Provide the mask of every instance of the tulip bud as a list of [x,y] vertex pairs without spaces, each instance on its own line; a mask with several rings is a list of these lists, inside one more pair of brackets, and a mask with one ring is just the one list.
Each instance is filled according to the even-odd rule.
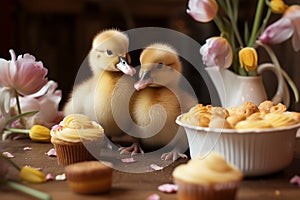
[[239,51],[239,59],[241,67],[245,68],[248,72],[249,71],[255,70],[258,64],[258,58],[257,53],[255,49],[250,47],[245,47]]
[[288,7],[284,2],[283,0],[271,0],[270,5],[272,12],[278,14],[283,14]]
[[196,21],[203,22],[209,22],[214,19],[218,11],[218,2],[217,4],[216,0],[189,0],[188,5],[189,9],[187,9],[187,13],[193,17]]
[[212,37],[208,39],[207,39],[205,44],[200,48],[200,53],[202,56],[203,63],[208,67],[217,66],[221,68],[228,68],[231,66],[233,57],[232,49],[230,45],[226,39],[221,37]]
[[19,176],[21,180],[26,181],[32,183],[41,183],[46,182],[46,178],[45,174],[38,170],[32,167],[27,166],[23,166],[25,167],[22,167],[19,173]]
[[42,142],[50,142],[51,138],[50,131],[51,130],[46,127],[39,125],[35,125],[33,126],[32,126],[29,132],[29,136],[33,141]]

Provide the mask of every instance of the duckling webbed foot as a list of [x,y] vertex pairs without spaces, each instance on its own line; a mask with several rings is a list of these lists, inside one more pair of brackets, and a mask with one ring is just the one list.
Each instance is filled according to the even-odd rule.
[[187,157],[188,156],[184,154],[179,152],[176,148],[171,151],[166,153],[164,153],[162,154],[161,159],[164,160],[170,160],[172,157],[173,162],[177,160],[179,157],[185,159],[189,158]]
[[133,143],[131,146],[127,147],[121,147],[119,148],[120,154],[124,154],[131,153],[131,156],[136,155],[138,153],[144,154],[144,152],[141,147],[139,143]]

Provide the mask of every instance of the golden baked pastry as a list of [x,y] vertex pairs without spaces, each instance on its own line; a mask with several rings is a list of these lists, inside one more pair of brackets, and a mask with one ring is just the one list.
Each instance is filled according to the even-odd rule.
[[226,119],[229,115],[228,111],[224,108],[220,107],[213,107],[212,110],[212,116],[209,125],[210,128],[225,128],[229,129],[233,127],[231,125]]
[[209,124],[211,119],[211,110],[212,106],[209,105],[205,106],[201,105],[203,104],[197,104],[197,105],[193,107],[189,110],[188,114],[183,116],[181,120],[182,121],[188,124],[195,125],[199,126],[208,127]]
[[246,102],[240,106],[236,107],[226,108],[218,107],[214,107],[210,105],[206,106],[199,104],[191,108],[189,112],[182,115],[181,121],[188,124],[205,127],[218,128],[225,128],[230,129],[234,128],[239,129],[248,129],[269,128],[273,128],[293,125],[299,123],[300,123],[300,113],[296,112],[288,112],[286,106],[280,103],[276,105],[270,101],[263,101],[258,107],[251,102]]
[[177,192],[179,200],[194,199],[199,199],[199,197],[203,197],[200,199],[234,199],[237,189],[239,183],[243,177],[242,173],[238,169],[227,162],[224,157],[216,153],[210,152],[207,157],[203,158],[195,158],[191,160],[186,164],[183,164],[176,167],[172,174],[175,182],[178,186],[178,192]]
[[269,121],[265,120],[243,120],[245,121],[241,121],[236,124],[235,129],[252,129],[267,128],[271,128],[273,127],[271,123]]
[[88,151],[92,149],[96,151],[96,150],[101,148],[101,144],[104,138],[104,130],[99,124],[95,122],[90,120],[87,116],[80,114],[72,114],[64,117],[64,119],[57,125],[53,126],[50,133],[51,135],[51,142],[56,150],[58,163],[62,165],[66,165],[71,164],[77,162],[91,160],[95,160],[94,156]]
[[292,115],[288,113],[269,113],[264,116],[265,120],[272,124],[273,127],[282,127],[292,125],[297,123],[297,122],[293,116],[294,115]]
[[261,114],[262,113],[269,113],[272,106],[273,108],[274,104],[272,101],[266,100],[268,101],[265,101],[261,103],[260,104],[258,107],[258,108]]
[[90,194],[101,193],[109,191],[112,185],[112,175],[113,171],[111,163],[105,162],[103,163],[99,161],[84,161],[86,162],[81,162],[69,165],[65,169],[67,180],[69,186],[74,192],[82,194]]

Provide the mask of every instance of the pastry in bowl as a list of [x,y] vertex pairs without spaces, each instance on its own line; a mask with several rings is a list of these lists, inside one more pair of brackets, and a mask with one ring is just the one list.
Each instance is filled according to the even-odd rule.
[[[294,148],[297,131],[300,126],[300,113],[287,111],[283,104],[274,105],[271,101],[266,101],[257,106],[250,102],[245,103],[239,107],[229,108],[224,108],[209,106],[210,108],[205,115],[198,114],[191,114],[194,112],[188,112],[178,116],[176,122],[181,126],[185,128],[189,144],[190,152],[192,159],[199,155],[203,155],[213,150],[221,154],[232,164],[238,167],[243,172],[245,176],[255,176],[264,175],[280,171],[290,164],[294,155]],[[197,122],[197,118],[201,117],[209,118],[206,116],[210,116],[209,121],[206,126],[200,126]],[[208,107],[200,104],[194,107]]]

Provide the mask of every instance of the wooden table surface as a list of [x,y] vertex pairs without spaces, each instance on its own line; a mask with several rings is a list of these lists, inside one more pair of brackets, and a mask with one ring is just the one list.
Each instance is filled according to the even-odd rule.
[[[112,163],[119,169],[114,171],[112,188],[110,192],[105,194],[91,195],[80,195],[72,192],[69,188],[66,181],[51,181],[41,184],[35,184],[21,183],[34,188],[49,193],[53,199],[70,199],[74,200],[78,199],[82,200],[87,199],[117,199],[144,200],[150,195],[155,193],[159,195],[161,199],[176,199],[176,194],[168,194],[158,191],[157,187],[162,184],[167,183],[172,183],[172,179],[171,175],[174,168],[178,165],[187,162],[187,159],[180,159],[174,162],[175,163],[160,160],[157,156],[144,156],[138,155],[134,157],[136,161],[135,163],[125,163],[121,162],[121,158],[129,157],[129,155],[121,156],[116,152],[111,152],[108,154],[113,155]],[[249,200],[258,199],[260,200],[277,199],[300,200],[300,187],[289,183],[290,178],[296,174],[300,175],[300,140],[298,137],[296,144],[295,156],[291,165],[284,170],[275,174],[262,177],[251,178],[247,178],[242,181],[237,194],[237,200]],[[48,157],[45,153],[52,148],[52,144],[48,143],[37,143],[27,139],[22,139],[18,140],[11,140],[1,141],[0,151],[7,151],[13,154],[15,157],[11,159],[20,166],[29,165],[33,167],[40,167],[44,173],[50,173],[56,175],[64,173],[64,167],[57,164],[56,157]],[[0,190],[0,200],[13,199],[33,199],[32,197],[3,186]],[[13,168],[9,168],[9,178],[17,180],[17,171]],[[164,169],[157,171],[151,170],[150,165],[155,164],[161,166],[165,166]],[[33,149],[25,152],[23,148],[28,146]],[[144,173],[134,173],[129,171],[139,171]]]

